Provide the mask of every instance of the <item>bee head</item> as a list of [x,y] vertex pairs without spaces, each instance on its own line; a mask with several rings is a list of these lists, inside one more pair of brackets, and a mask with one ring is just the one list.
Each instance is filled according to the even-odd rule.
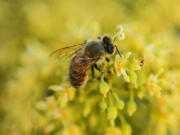
[[114,46],[110,37],[106,36],[104,36],[103,39],[103,45],[105,49],[105,51],[109,54],[113,54],[114,50]]

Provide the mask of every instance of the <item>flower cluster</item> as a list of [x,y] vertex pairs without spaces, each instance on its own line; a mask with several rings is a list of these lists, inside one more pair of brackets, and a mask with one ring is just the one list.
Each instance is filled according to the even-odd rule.
[[[180,21],[179,12],[180,14],[180,0],[155,0],[151,1],[139,0],[134,1],[122,0],[63,0],[47,0],[21,1],[23,0],[7,1],[0,1],[0,43],[0,86],[1,90],[0,95],[0,135],[17,135],[21,134],[30,135],[97,135],[179,135],[180,131],[180,111],[179,106],[180,90],[180,45],[180,31],[179,27]],[[65,51],[63,57],[54,61],[47,57],[53,50],[70,45],[75,45],[83,42],[87,39],[105,35],[110,36],[121,54],[117,52],[113,55],[107,55],[110,61],[96,64],[106,72],[101,73],[95,69],[95,74],[99,79],[93,80],[90,70],[88,80],[84,87],[77,89],[72,87],[68,79],[68,70],[71,59],[72,50]]]

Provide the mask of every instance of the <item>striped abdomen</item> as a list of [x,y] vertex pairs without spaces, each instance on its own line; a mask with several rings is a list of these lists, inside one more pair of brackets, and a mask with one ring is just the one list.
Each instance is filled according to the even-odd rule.
[[89,61],[84,57],[86,56],[78,56],[78,55],[74,57],[71,62],[69,72],[69,76],[71,84],[75,87],[79,87],[83,85],[87,80],[88,76],[88,72],[91,65]]

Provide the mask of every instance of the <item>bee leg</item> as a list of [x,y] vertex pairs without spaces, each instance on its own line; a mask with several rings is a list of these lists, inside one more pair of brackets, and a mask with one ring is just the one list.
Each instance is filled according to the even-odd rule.
[[107,72],[105,70],[101,69],[96,65],[98,64],[94,64],[94,66],[99,72],[103,73]]
[[94,79],[95,78],[94,71],[94,65],[91,66],[92,78]]
[[91,68],[92,74],[92,78],[96,80],[100,80],[100,76],[95,76],[94,71],[94,65],[92,65]]
[[106,57],[106,61],[109,62],[110,62],[110,59]]
[[[110,60],[108,57],[107,58],[106,56],[106,60],[109,64]],[[109,71],[106,72],[109,74],[111,74],[111,72]]]

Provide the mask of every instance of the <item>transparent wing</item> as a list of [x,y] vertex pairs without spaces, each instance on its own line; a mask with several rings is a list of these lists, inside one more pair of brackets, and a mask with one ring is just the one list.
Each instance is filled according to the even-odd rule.
[[[49,57],[52,58],[56,59],[60,58],[60,60],[62,60],[64,62],[70,62],[68,61],[72,59],[71,58],[77,54],[84,48],[86,43],[81,43],[83,44],[79,44],[65,47],[64,48],[60,48],[56,50],[51,53],[50,53]],[[91,58],[86,57],[79,55],[81,56],[77,56],[79,57],[75,59],[81,62],[76,62],[79,64],[75,64],[74,67],[75,68],[76,68],[80,66],[84,67],[86,65],[90,65],[94,63],[99,59],[99,56]],[[83,70],[82,71],[83,73]]]
[[69,46],[62,48],[56,50],[52,52],[49,56],[49,57],[57,59],[58,58],[66,58],[71,57],[80,52],[83,47],[84,49],[84,44],[86,43],[81,43],[83,44],[80,44]]

